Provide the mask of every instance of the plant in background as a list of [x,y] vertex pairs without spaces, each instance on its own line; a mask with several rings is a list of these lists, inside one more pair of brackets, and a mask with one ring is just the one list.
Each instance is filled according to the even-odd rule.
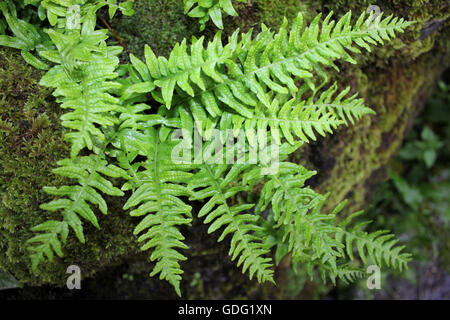
[[[190,224],[195,215],[209,225],[208,233],[220,232],[219,242],[230,237],[230,256],[246,272],[260,282],[274,282],[271,252],[275,250],[275,263],[290,252],[293,264],[302,263],[312,277],[317,270],[322,278],[351,280],[364,274],[354,261],[356,252],[364,263],[385,264],[402,270],[411,258],[387,231],[364,232],[365,222],[350,225],[359,212],[344,219],[338,217],[346,202],[329,213],[321,211],[327,196],[319,194],[304,184],[315,172],[286,160],[289,155],[319,135],[324,136],[342,125],[348,125],[373,112],[355,95],[349,96],[350,88],[339,90],[338,84],[329,84],[328,67],[338,70],[335,61],[355,62],[351,54],[392,39],[412,23],[391,16],[386,18],[362,15],[352,24],[350,12],[335,22],[331,13],[323,19],[320,13],[308,26],[300,14],[288,30],[286,20],[276,34],[263,25],[259,34],[234,32],[224,44],[219,33],[207,44],[204,37],[194,38],[190,44],[185,40],[175,46],[168,58],[157,57],[149,46],[145,46],[145,62],[130,54],[130,63],[121,65],[117,57],[122,48],[107,45],[107,31],[96,29],[96,12],[107,5],[112,16],[117,8],[128,14],[132,7],[112,1],[45,1],[31,3],[45,12],[52,27],[46,31],[52,47],[37,53],[53,65],[41,80],[41,84],[55,89],[54,94],[61,107],[68,110],[61,118],[71,150],[70,158],[61,160],[54,173],[73,179],[74,185],[59,187],[45,187],[45,192],[58,197],[40,207],[55,213],[55,218],[32,228],[37,233],[28,243],[34,272],[45,259],[63,255],[62,247],[72,229],[79,241],[84,242],[83,219],[100,228],[95,212],[108,213],[103,194],[126,198],[124,208],[140,219],[134,231],[144,250],[151,250],[150,260],[155,262],[151,276],[158,275],[172,284],[180,296],[181,262],[186,259],[181,250],[188,249],[179,226]],[[200,149],[207,158],[199,162],[177,162],[173,156],[180,143],[190,149],[197,135],[207,142]],[[224,147],[223,153],[231,155],[232,162],[224,162],[211,155],[218,142],[241,137],[241,144]],[[252,154],[257,150],[277,155],[277,171],[263,161],[252,162]],[[257,203],[236,203],[236,195],[254,192],[256,186],[263,186]],[[214,13],[223,4],[230,13],[230,1],[199,1],[199,6],[215,5]],[[188,133],[181,142],[173,137],[179,128]],[[65,15],[79,14],[80,24],[75,23]],[[201,203],[201,210],[193,212],[193,203]],[[112,181],[122,181],[120,190]],[[217,23],[217,14],[213,13],[212,20]]]
[[424,161],[427,168],[431,168],[434,164],[436,160],[438,150],[443,147],[443,144],[435,134],[430,128],[426,126],[422,130],[420,134],[421,140],[417,140],[409,143],[404,146],[399,152],[399,157],[404,160],[410,160],[415,159]]
[[[390,179],[379,187],[374,194],[368,215],[382,217],[375,227],[380,224],[386,225],[408,238],[416,257],[433,256],[435,251],[439,247],[448,247],[449,243],[447,233],[450,217],[450,210],[448,202],[448,196],[450,185],[449,169],[445,167],[450,158],[447,147],[450,142],[450,126],[447,120],[450,115],[447,107],[450,100],[448,85],[441,81],[438,88],[406,139],[404,146],[400,150],[397,158],[393,160],[389,174]],[[424,149],[413,149],[412,146],[423,146],[429,136],[440,148],[430,148],[435,155],[431,157],[433,161],[428,162],[424,156]],[[440,258],[444,266],[450,262],[448,255],[443,254]],[[438,252],[449,252],[443,249]]]

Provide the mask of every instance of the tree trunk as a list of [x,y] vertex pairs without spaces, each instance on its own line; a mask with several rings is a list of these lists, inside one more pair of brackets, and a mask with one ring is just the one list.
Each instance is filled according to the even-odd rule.
[[[111,199],[109,216],[101,217],[101,231],[86,226],[87,245],[80,245],[73,236],[65,248],[65,257],[43,266],[38,275],[32,274],[24,242],[31,237],[30,227],[45,220],[49,215],[38,207],[49,199],[42,191],[42,186],[62,184],[63,180],[50,173],[57,161],[67,155],[67,146],[63,141],[58,118],[60,112],[49,91],[37,85],[42,74],[23,63],[19,54],[10,50],[0,49],[0,197],[0,267],[31,286],[46,284],[62,287],[66,282],[66,267],[72,264],[80,265],[84,277],[98,275],[87,281],[82,294],[102,298],[175,298],[173,291],[167,284],[148,276],[150,265],[145,254],[140,253],[132,232],[135,221],[120,209],[123,205],[118,199]],[[291,158],[318,172],[309,182],[318,192],[330,192],[328,206],[332,207],[344,199],[349,199],[348,211],[364,209],[375,186],[386,178],[386,165],[399,148],[408,130],[429,96],[441,74],[450,64],[449,18],[450,11],[447,1],[430,1],[424,6],[420,0],[399,1],[375,1],[385,13],[418,21],[407,32],[389,44],[368,54],[357,57],[358,65],[340,64],[341,73],[333,75],[342,88],[349,85],[364,98],[366,104],[376,111],[376,116],[367,116],[353,126],[341,129],[333,135],[318,140],[303,148]],[[298,294],[288,283],[292,277],[285,260],[277,270],[278,287],[268,285],[260,286],[250,280],[228,259],[228,243],[217,244],[215,239],[206,234],[206,228],[197,220],[190,230],[182,230],[191,249],[186,254],[190,260],[182,265],[184,270],[183,293],[185,298],[283,298]],[[119,38],[136,55],[142,55],[144,44],[150,44],[157,54],[166,55],[176,42],[199,32],[197,22],[182,14],[182,0],[136,1],[136,14],[132,17],[118,17],[109,22]],[[237,26],[245,31],[252,27],[257,31],[261,22],[272,28],[278,27],[285,15],[291,22],[300,10],[309,20],[318,12],[328,13],[332,9],[338,18],[351,8],[355,16],[368,8],[368,1],[286,0],[251,0],[237,6],[240,17],[224,19],[225,34],[230,34]],[[43,297],[57,294],[71,296],[78,295],[63,289],[31,288],[14,293],[19,297],[30,296]],[[314,297],[316,283],[308,281],[300,297]],[[205,32],[209,37],[217,31],[210,23]],[[12,124],[12,130],[6,123]]]

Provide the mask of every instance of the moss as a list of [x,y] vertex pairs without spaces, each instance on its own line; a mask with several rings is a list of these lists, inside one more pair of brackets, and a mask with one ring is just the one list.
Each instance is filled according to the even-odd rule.
[[2,126],[0,134],[0,199],[0,266],[8,270],[17,270],[21,275],[26,273],[27,263],[23,256],[27,254],[22,245],[29,235],[28,228],[41,221],[38,207],[44,196],[40,190],[43,185],[49,185],[60,184],[62,179],[49,173],[51,168],[55,166],[57,160],[65,156],[67,152],[67,147],[63,141],[58,119],[58,107],[51,96],[49,91],[39,87],[38,82],[42,74],[25,65],[22,58],[14,51],[1,48],[0,53],[0,116]]
[[57,186],[68,182],[63,178],[52,174],[51,170],[56,167],[56,162],[68,155],[68,147],[63,138],[63,132],[59,121],[60,109],[48,89],[41,87],[38,83],[42,73],[25,64],[19,53],[9,49],[0,49],[0,146],[0,268],[10,271],[20,281],[33,284],[48,283],[65,284],[66,268],[73,263],[80,265],[85,276],[92,274],[101,266],[110,264],[119,258],[138,251],[132,235],[132,222],[119,208],[123,205],[112,198],[109,202],[111,216],[101,222],[102,232],[97,232],[92,228],[86,228],[88,243],[84,246],[78,243],[75,238],[70,238],[65,249],[66,257],[41,266],[38,275],[33,275],[30,270],[30,263],[25,243],[32,235],[30,227],[57,216],[39,209],[39,205],[51,199],[42,190],[42,186]]
[[[100,218],[101,232],[86,225],[87,245],[80,245],[72,235],[65,249],[66,257],[41,266],[39,275],[32,275],[24,243],[31,236],[30,227],[54,216],[39,209],[39,204],[50,200],[42,191],[42,185],[62,185],[65,180],[50,173],[57,161],[67,155],[67,146],[63,140],[59,117],[60,112],[49,91],[39,86],[38,81],[42,74],[25,65],[19,54],[13,51],[0,49],[0,197],[0,267],[14,273],[19,280],[31,284],[49,283],[61,286],[65,284],[67,265],[78,264],[85,278],[111,265],[128,262],[115,270],[115,275],[124,273],[131,276],[120,277],[116,285],[104,286],[124,297],[173,297],[173,290],[165,283],[147,276],[152,266],[146,261],[147,254],[140,254],[132,232],[135,220],[122,211],[122,199],[108,199],[110,209],[109,216]],[[442,1],[385,1],[381,8],[387,12],[419,21],[407,33],[390,44],[369,54],[358,56],[358,65],[341,64],[341,73],[332,76],[343,85],[350,85],[353,91],[358,92],[377,113],[376,117],[366,117],[355,126],[341,130],[331,137],[320,139],[296,154],[295,160],[320,172],[310,183],[321,192],[331,191],[329,205],[332,206],[346,197],[351,200],[350,208],[355,209],[363,207],[374,183],[384,178],[383,167],[395,152],[414,117],[442,69],[449,65],[448,12]],[[253,281],[249,281],[227,258],[227,244],[217,245],[214,238],[207,235],[206,228],[197,222],[192,229],[183,231],[191,249],[187,254],[190,259],[182,266],[186,272],[182,287],[186,298],[283,297],[271,285],[260,287]],[[118,16],[109,22],[122,43],[126,43],[129,51],[142,57],[144,44],[149,44],[157,54],[167,56],[175,43],[193,35],[199,36],[197,21],[183,15],[182,0],[146,0],[135,2],[136,14],[132,17]],[[336,17],[351,8],[355,13],[365,10],[374,1],[326,0],[310,0],[306,1],[284,0],[276,1],[252,0],[237,6],[239,17],[226,17],[224,35],[228,35],[238,27],[245,31],[255,27],[257,32],[261,21],[274,30],[280,25],[284,15],[291,20],[300,10],[308,21],[318,12],[336,11]],[[217,31],[210,22],[205,33],[209,39]],[[434,21],[441,21],[437,29],[429,28]],[[276,273],[283,278],[283,266]],[[201,271],[201,282],[194,274]]]
[[147,0],[143,1],[136,1],[134,5],[135,13],[133,16],[129,17],[119,15],[110,22],[112,27],[118,35],[119,39],[127,45],[129,52],[141,57],[143,57],[144,45],[149,44],[157,55],[167,55],[171,50],[174,44],[180,41],[184,38],[189,38],[198,31],[195,24],[189,24],[193,21],[188,17],[184,15],[182,0]]

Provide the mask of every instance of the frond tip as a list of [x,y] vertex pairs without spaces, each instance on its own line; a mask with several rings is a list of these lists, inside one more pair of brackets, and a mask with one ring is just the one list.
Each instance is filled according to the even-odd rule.
[[[192,219],[191,214],[191,206],[187,205],[180,197],[192,194],[185,184],[192,174],[186,171],[186,166],[173,164],[170,159],[172,147],[169,141],[161,142],[154,130],[148,130],[145,135],[138,136],[145,139],[146,161],[136,162],[132,165],[130,163],[133,159],[123,155],[120,159],[122,166],[130,172],[130,178],[124,186],[123,190],[133,189],[133,193],[124,205],[125,210],[131,209],[130,216],[143,217],[134,230],[134,235],[140,235],[137,241],[143,243],[141,250],[154,249],[150,256],[150,261],[157,261],[150,276],[160,274],[160,279],[166,280],[174,287],[177,294],[181,297],[180,284],[182,271],[179,261],[183,261],[187,258],[180,253],[178,249],[188,249],[187,245],[181,241],[185,239],[178,228],[183,225],[189,225]],[[128,132],[122,142],[126,144],[125,139],[136,139]]]

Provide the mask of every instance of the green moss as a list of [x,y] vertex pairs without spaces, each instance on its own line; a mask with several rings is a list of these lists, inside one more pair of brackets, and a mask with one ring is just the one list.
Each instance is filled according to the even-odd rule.
[[0,49],[0,223],[0,268],[10,271],[19,281],[36,284],[49,282],[64,285],[66,277],[65,273],[67,266],[74,263],[80,265],[85,276],[92,274],[100,267],[122,257],[138,251],[132,233],[132,223],[125,213],[118,209],[123,205],[116,200],[110,200],[110,216],[101,222],[102,232],[95,232],[93,228],[87,227],[88,243],[84,246],[78,243],[76,239],[71,237],[65,249],[66,257],[40,267],[39,274],[33,275],[30,270],[30,263],[25,243],[32,235],[30,228],[51,218],[59,218],[57,213],[53,214],[39,209],[39,205],[51,199],[42,190],[42,186],[57,186],[69,182],[50,171],[57,166],[55,162],[68,156],[68,147],[64,140],[59,118],[61,111],[48,89],[41,87],[38,83],[42,73],[25,64],[19,53],[10,49]]

